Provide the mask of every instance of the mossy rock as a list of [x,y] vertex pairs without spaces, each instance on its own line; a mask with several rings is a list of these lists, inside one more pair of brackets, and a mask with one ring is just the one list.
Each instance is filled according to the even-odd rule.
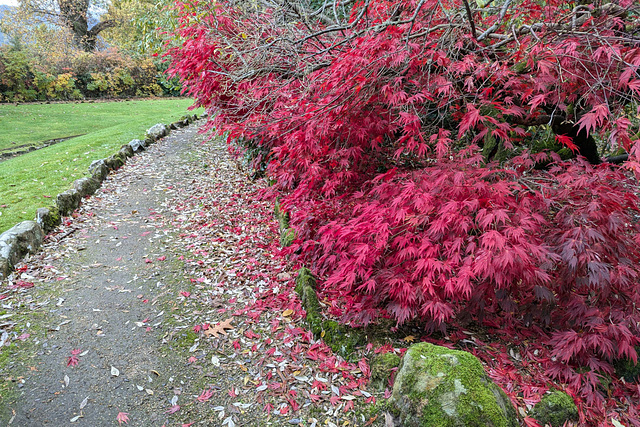
[[534,407],[530,415],[537,420],[539,424],[544,425],[548,424],[554,427],[562,427],[568,421],[578,421],[578,411],[574,401],[567,393],[557,390],[544,396]]
[[114,154],[104,160],[104,164],[110,169],[112,170],[116,170],[123,166],[125,163],[125,161],[120,154]]
[[74,189],[70,189],[66,191],[57,195],[56,204],[58,211],[61,216],[67,216],[72,213],[75,209],[79,207],[81,199],[80,194]]
[[[629,359],[619,359],[614,365],[615,369],[615,373],[618,377],[623,378],[628,382],[640,382],[640,362],[636,363]],[[635,347],[636,351],[640,356],[640,346]]]
[[316,279],[308,268],[303,267],[299,271],[296,280],[296,286],[295,290],[298,294],[301,300],[303,306],[307,314],[306,319],[310,329],[317,339],[322,339],[334,351],[348,359],[355,351],[360,346],[364,344],[364,337],[356,330],[348,326],[340,324],[336,321],[323,319],[321,313],[321,307],[318,300],[316,290]]
[[402,359],[397,355],[388,351],[388,353],[380,354],[376,355],[370,362],[371,372],[370,383],[376,390],[381,391],[385,390],[387,388],[393,369],[398,367]]
[[74,181],[73,187],[80,195],[82,197],[94,194],[101,185],[101,181],[95,178],[91,177],[84,177]]
[[286,229],[281,232],[280,241],[282,247],[287,247],[292,245],[296,238],[296,233],[294,229],[293,228],[289,228],[287,229]]
[[128,144],[123,144],[125,145],[122,145],[119,151],[119,154],[125,158],[129,158],[134,156],[134,151],[132,147]]
[[53,205],[45,208],[38,208],[36,212],[36,221],[41,227],[45,233],[48,233],[54,229],[61,224],[61,218],[57,206]]
[[280,231],[282,233],[289,228],[289,224],[290,218],[289,213],[283,210],[282,210],[280,202],[276,200],[274,212],[277,219],[278,219]]
[[427,343],[420,343],[410,346],[403,358],[395,379],[391,403],[399,410],[403,426],[417,427],[518,427],[519,423],[514,409],[505,393],[489,379],[479,360],[469,353]]
[[312,312],[317,315],[320,311],[320,306],[317,298],[316,289],[316,279],[308,268],[304,267],[298,271],[296,279],[296,285],[295,290],[301,300],[303,306],[307,312],[307,313]]

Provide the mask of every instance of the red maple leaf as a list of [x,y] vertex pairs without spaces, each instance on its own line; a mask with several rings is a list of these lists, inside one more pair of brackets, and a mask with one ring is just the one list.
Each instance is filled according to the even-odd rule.
[[67,366],[77,366],[79,362],[79,358],[76,356],[78,355],[83,351],[79,349],[75,349],[71,351],[71,355],[68,359]]
[[120,412],[119,412],[116,418],[120,426],[123,422],[126,424],[127,424],[129,420],[128,413]]

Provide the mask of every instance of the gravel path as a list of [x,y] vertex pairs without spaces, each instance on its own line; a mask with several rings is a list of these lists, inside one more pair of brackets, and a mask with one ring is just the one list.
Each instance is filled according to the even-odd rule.
[[223,426],[302,425],[370,425],[374,422],[356,408],[376,401],[366,387],[368,367],[364,361],[349,363],[334,355],[321,341],[315,341],[302,322],[304,313],[293,290],[294,267],[278,256],[277,227],[272,215],[272,204],[259,198],[263,183],[250,183],[220,143],[203,145],[194,125],[172,133],[109,177],[99,192],[91,198],[55,233],[50,236],[42,251],[22,265],[9,283],[4,283],[3,319],[11,319],[13,353],[2,369],[6,387],[1,401],[9,426],[112,426],[121,423],[134,426],[191,425]]

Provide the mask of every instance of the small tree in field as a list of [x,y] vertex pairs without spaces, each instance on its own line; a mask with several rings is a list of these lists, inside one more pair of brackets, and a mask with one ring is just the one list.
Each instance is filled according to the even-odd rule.
[[[621,358],[637,362],[636,346],[640,343],[640,264],[637,183],[632,173],[640,172],[640,6],[631,0],[613,2],[420,0],[416,1],[294,2],[283,0],[262,3],[178,1],[181,45],[169,49],[173,73],[180,76],[191,95],[212,113],[210,127],[256,144],[262,154],[254,160],[265,163],[297,231],[300,257],[324,278],[323,293],[342,304],[344,319],[365,324],[379,316],[393,316],[399,323],[416,319],[432,330],[473,321],[512,334],[534,330],[545,345],[537,360],[581,402],[582,422],[605,425],[610,414],[638,426],[638,390],[616,381],[612,364]],[[604,378],[614,378],[607,401]],[[608,164],[607,160],[627,160],[621,167]],[[606,153],[624,154],[606,159]]]

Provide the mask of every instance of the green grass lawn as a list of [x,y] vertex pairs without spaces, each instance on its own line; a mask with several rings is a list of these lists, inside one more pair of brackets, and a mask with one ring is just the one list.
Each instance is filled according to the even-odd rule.
[[13,145],[34,144],[46,140],[81,134],[86,134],[4,161],[0,163],[0,233],[21,221],[34,218],[36,209],[54,203],[57,194],[70,188],[74,180],[88,175],[87,168],[93,160],[106,157],[114,153],[124,144],[135,138],[143,138],[146,129],[159,122],[170,123],[185,115],[192,102],[186,98],[115,102],[54,104],[0,105],[0,148]]

